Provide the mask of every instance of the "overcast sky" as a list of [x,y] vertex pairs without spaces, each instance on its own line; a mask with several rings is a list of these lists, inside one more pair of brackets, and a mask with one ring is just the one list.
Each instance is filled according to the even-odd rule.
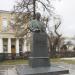
[[[61,30],[60,30],[63,35],[66,36],[70,36],[68,37],[73,36],[75,36],[75,0],[60,0],[62,1],[57,1],[54,6],[55,6],[56,10],[56,13],[61,16],[62,19]],[[13,6],[15,2],[15,0],[0,0],[0,10],[12,10]]]
[[57,14],[58,14],[62,17],[62,21],[61,28],[62,34],[63,32],[65,36],[70,36],[68,37],[73,36],[75,36],[75,0],[61,0],[60,2],[56,2],[55,6],[56,8]]

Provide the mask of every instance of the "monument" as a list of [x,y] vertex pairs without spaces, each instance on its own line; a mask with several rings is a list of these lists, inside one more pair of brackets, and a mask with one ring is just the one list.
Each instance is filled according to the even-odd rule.
[[36,13],[36,19],[31,21],[29,24],[29,28],[32,34],[31,41],[32,39],[31,46],[31,54],[29,58],[29,65],[21,65],[17,66],[17,71],[18,75],[56,75],[65,74],[69,73],[69,71],[63,68],[61,68],[55,65],[51,65],[50,62],[48,55],[48,46],[47,41],[48,41],[47,37],[45,24],[40,21],[40,17],[41,17],[40,13]]
[[36,19],[31,21],[30,24],[30,26],[29,27],[32,33],[32,37],[30,38],[32,38],[31,51],[31,56],[29,58],[29,65],[32,67],[43,67],[50,66],[50,63],[48,55],[48,50],[47,39],[47,35],[45,31],[46,31],[46,26],[45,28],[44,22],[43,24],[40,20],[40,15],[41,17],[40,13],[37,13],[36,15]]

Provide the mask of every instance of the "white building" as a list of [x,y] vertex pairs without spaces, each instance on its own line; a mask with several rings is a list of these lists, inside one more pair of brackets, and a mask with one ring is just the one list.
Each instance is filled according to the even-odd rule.
[[7,53],[9,55],[14,54],[18,56],[19,56],[19,53],[22,52],[23,53],[28,50],[27,46],[26,45],[26,39],[24,38],[18,37],[18,39],[15,35],[14,26],[13,25],[14,19],[14,15],[12,15],[10,11],[6,11],[0,10],[0,53]]

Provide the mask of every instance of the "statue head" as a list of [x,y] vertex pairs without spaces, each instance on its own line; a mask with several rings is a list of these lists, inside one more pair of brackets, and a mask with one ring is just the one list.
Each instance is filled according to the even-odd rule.
[[41,15],[38,11],[36,14],[36,19],[39,20],[40,20]]

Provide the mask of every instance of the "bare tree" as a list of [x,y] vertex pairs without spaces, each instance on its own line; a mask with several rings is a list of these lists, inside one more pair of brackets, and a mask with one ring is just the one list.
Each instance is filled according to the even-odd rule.
[[62,34],[59,34],[58,29],[61,24],[61,19],[57,17],[54,17],[54,32],[50,31],[50,28],[48,28],[49,34],[48,32],[49,36],[48,37],[49,41],[49,45],[51,54],[51,57],[55,57],[56,55],[56,49],[58,49],[58,51],[59,51],[62,38],[61,39]]
[[[38,6],[39,8],[38,4],[39,2],[42,6],[44,12],[45,11],[49,13],[49,19],[52,15],[53,17],[54,11],[53,10],[54,8],[51,3],[52,0],[20,0],[22,1],[18,2],[17,3],[14,7],[14,11],[13,12],[15,15],[15,22],[16,20],[15,24],[16,36],[18,37],[19,36],[23,37],[25,34],[26,36],[29,31],[28,27],[28,23],[32,18],[35,19],[35,14],[37,10]],[[55,54],[57,45],[59,45],[60,37],[62,36],[57,32],[59,31],[57,31],[60,25],[61,25],[61,21],[62,20],[58,19],[59,22],[56,23],[54,27],[54,33],[51,31],[50,30],[48,27],[49,35],[51,35],[47,37],[49,37],[49,42],[50,50],[54,53],[53,56]],[[49,20],[48,17],[43,16],[42,21],[45,22],[47,28]],[[54,16],[54,20],[57,20],[56,16],[55,18]],[[54,34],[55,32],[56,36]],[[33,17],[32,15],[33,13]]]
[[[16,36],[23,36],[27,34],[29,32],[28,27],[28,21],[29,23],[30,19],[34,18],[32,19],[35,19],[35,11],[36,13],[38,6],[39,8],[38,3],[40,3],[42,5],[43,11],[47,11],[51,17],[53,13],[53,9],[54,9],[52,6],[51,1],[53,0],[20,0],[19,3],[18,1],[14,7],[14,11],[13,12],[15,15],[15,21],[16,21],[14,25],[15,25]],[[32,16],[33,13],[33,18]]]

